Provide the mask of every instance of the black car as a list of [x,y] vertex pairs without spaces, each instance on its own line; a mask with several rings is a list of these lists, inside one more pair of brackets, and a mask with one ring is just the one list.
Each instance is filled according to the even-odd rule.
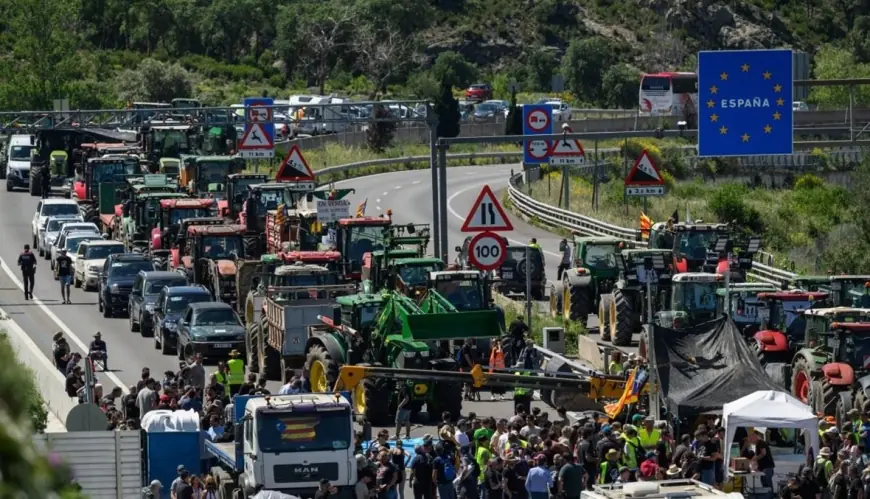
[[153,335],[153,324],[152,315],[159,293],[166,287],[185,286],[189,284],[187,277],[178,272],[164,271],[142,271],[136,277],[129,299],[128,308],[130,332],[140,331],[143,338]]
[[160,348],[164,355],[176,351],[178,323],[181,319],[189,304],[194,303],[209,302],[213,300],[210,292],[203,286],[194,285],[192,286],[164,287],[160,292],[156,300],[153,313],[154,335],[155,348]]
[[534,300],[543,300],[546,283],[543,254],[540,248],[528,248],[530,261],[526,263],[526,246],[518,245],[508,245],[505,260],[495,272],[495,285],[498,291],[503,294],[525,294],[527,289],[526,272],[530,271],[531,281],[531,295]]
[[177,346],[176,350],[179,360],[188,360],[196,353],[201,354],[203,358],[218,358],[222,360],[226,359],[231,351],[238,350],[244,359],[245,351],[245,330],[239,317],[229,304],[222,302],[190,303],[178,325]]
[[104,317],[112,317],[117,314],[125,313],[128,307],[129,297],[136,277],[140,271],[154,271],[153,262],[141,253],[123,253],[109,255],[105,261],[104,266],[99,275],[98,288],[98,308]]

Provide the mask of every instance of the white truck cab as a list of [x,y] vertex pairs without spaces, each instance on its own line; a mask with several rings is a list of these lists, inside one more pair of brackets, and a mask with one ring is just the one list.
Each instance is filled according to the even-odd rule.
[[237,396],[234,400],[234,419],[235,437],[233,442],[218,442],[206,441],[206,450],[219,460],[221,466],[211,471],[219,482],[235,482],[235,486],[247,492],[244,497],[250,496],[259,488],[304,497],[313,496],[321,479],[327,479],[338,488],[340,497],[352,498],[357,476],[354,444],[353,414],[350,402],[340,394],[311,394],[264,396]]
[[10,192],[17,188],[28,188],[30,180],[31,157],[32,152],[36,150],[36,140],[34,135],[12,135],[6,148],[5,155],[5,163],[2,167],[2,178],[6,178],[6,190]]
[[744,499],[742,493],[727,493],[698,481],[689,479],[670,479],[668,480],[605,484],[606,485],[594,485],[591,491],[582,491],[579,499],[638,499],[647,498],[651,499],[674,498],[713,499]]

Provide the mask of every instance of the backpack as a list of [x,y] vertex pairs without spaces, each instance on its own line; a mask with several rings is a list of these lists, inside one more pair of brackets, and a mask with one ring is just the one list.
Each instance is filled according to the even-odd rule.
[[817,459],[814,464],[813,469],[813,476],[815,481],[819,486],[821,490],[827,489],[827,480],[825,474],[825,466],[828,461],[821,461]]
[[454,466],[452,462],[447,458],[442,458],[443,462],[443,477],[445,481],[452,482],[456,477],[456,471]]

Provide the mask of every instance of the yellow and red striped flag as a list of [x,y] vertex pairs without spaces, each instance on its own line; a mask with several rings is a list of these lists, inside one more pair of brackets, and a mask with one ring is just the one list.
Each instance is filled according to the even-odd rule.
[[363,202],[359,204],[356,211],[356,215],[355,215],[357,218],[365,216],[365,212],[367,203],[367,197]]
[[653,222],[645,213],[641,212],[639,219],[640,229],[642,234],[642,239],[647,240],[649,237],[650,232]]

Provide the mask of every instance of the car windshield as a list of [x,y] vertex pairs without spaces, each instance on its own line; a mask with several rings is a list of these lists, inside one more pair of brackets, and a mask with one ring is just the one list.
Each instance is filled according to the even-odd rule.
[[171,210],[170,219],[171,226],[177,224],[182,220],[188,218],[208,217],[210,213],[208,209],[200,208],[176,208]]
[[211,302],[211,295],[207,293],[190,293],[192,294],[187,294],[172,296],[169,297],[166,305],[167,312],[181,312],[185,310],[189,304],[194,303],[207,302]]
[[89,246],[85,255],[85,259],[89,260],[98,259],[104,259],[113,254],[124,253],[125,251],[124,246],[120,244],[112,244],[110,245],[105,245]]
[[238,325],[239,325],[239,321],[233,311],[229,308],[217,308],[215,309],[208,309],[199,311],[195,319],[195,324],[199,326]]
[[117,161],[101,161],[92,163],[91,166],[93,173],[93,184],[106,183],[116,183],[124,181],[125,176],[139,173],[136,162],[119,160]]
[[241,244],[238,236],[232,236],[205,236],[202,240],[202,247],[207,258],[214,259],[223,259],[241,256]]
[[31,146],[12,146],[11,151],[10,160],[31,160],[31,151],[35,149],[35,146]]
[[199,180],[205,183],[212,183],[217,182],[222,183],[226,181],[227,176],[230,172],[230,161],[201,161],[197,164]]
[[615,255],[618,249],[616,244],[610,245],[587,245],[584,260],[584,264],[589,267],[595,269],[603,270],[616,268],[616,260]]
[[110,273],[110,277],[131,277],[136,275],[141,271],[154,271],[154,266],[152,262],[145,260],[138,260],[136,261],[125,261],[113,262],[111,266]]
[[364,254],[370,252],[384,250],[383,226],[370,226],[355,226],[350,228],[349,249],[350,259],[357,262],[361,262]]
[[682,310],[690,313],[701,312],[715,312],[717,305],[717,294],[718,284],[710,282],[709,283],[699,282],[686,282],[678,284],[674,298],[675,310]]
[[59,203],[61,204],[45,204],[42,209],[42,215],[47,217],[61,215],[79,215],[79,209],[77,204]]
[[284,203],[284,189],[264,189],[259,191],[259,208],[262,210],[276,210],[279,205]]
[[76,220],[53,219],[48,222],[46,230],[48,232],[57,232],[66,224],[71,222],[75,222]]
[[265,453],[330,451],[348,449],[352,442],[350,409],[314,412],[312,405],[301,404],[300,409],[281,414],[263,412],[257,423],[257,442],[261,450]]
[[494,104],[488,103],[482,103],[477,106],[476,109],[477,112],[494,112],[498,109],[497,108]]
[[65,242],[65,248],[68,252],[72,253],[77,252],[80,244],[85,241],[94,240],[98,240],[102,239],[101,237],[89,236],[81,237],[67,238]]
[[424,265],[402,265],[398,270],[401,280],[406,284],[415,286],[427,283],[428,279],[429,273],[433,271],[440,270],[440,266],[433,264],[426,264]]
[[558,110],[561,108],[562,104],[558,102],[548,102],[547,104],[554,110]]
[[686,231],[679,234],[679,252],[691,259],[696,260],[701,260],[706,258],[708,249],[713,241],[716,240],[719,234],[715,231]]
[[483,296],[481,292],[481,284],[479,280],[467,279],[465,280],[438,280],[435,285],[435,289],[440,295],[444,297],[460,311],[475,310],[484,309]]
[[188,284],[186,279],[152,279],[147,281],[144,292],[147,295],[158,295],[165,287],[171,287],[184,286]]

